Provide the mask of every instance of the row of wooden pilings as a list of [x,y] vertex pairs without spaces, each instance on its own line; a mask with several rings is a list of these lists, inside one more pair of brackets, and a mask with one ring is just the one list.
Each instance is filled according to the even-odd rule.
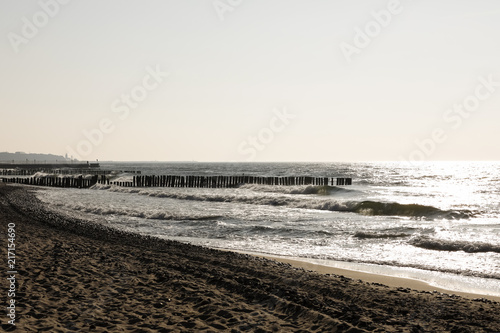
[[106,175],[95,175],[90,178],[78,177],[63,177],[53,176],[21,178],[19,177],[5,178],[0,178],[2,182],[30,185],[72,188],[88,188],[98,183],[100,184],[113,185],[125,187],[180,187],[203,188],[231,188],[246,184],[289,186],[298,185],[314,185],[318,186],[335,185],[352,185],[352,178],[309,177],[271,177],[249,176],[158,176],[151,175],[139,176],[133,176],[133,181],[129,182],[110,181]]
[[29,185],[42,186],[58,187],[69,188],[88,188],[96,184],[99,176],[95,175],[91,178],[83,178],[83,176],[75,177],[56,177],[56,176],[21,178],[17,177],[13,178],[0,178],[2,182],[21,184]]
[[274,185],[284,186],[303,185],[331,186],[338,185],[352,185],[352,178],[309,177],[271,177],[249,176],[152,176],[134,176],[132,182],[124,182],[110,181],[104,176],[99,177],[98,183],[103,184],[127,187],[180,187],[203,188],[230,188],[239,186],[245,184]]

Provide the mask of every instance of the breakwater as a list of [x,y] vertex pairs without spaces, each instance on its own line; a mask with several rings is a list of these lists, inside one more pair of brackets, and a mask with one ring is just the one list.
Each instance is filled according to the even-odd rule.
[[245,176],[247,175],[229,176],[206,176],[172,175],[139,175],[133,176],[131,181],[116,181],[104,174],[84,177],[82,175],[78,176],[66,176],[48,175],[37,177],[4,177],[0,178],[2,182],[42,186],[85,188],[90,187],[98,183],[100,184],[120,186],[125,187],[179,187],[202,188],[233,188],[241,185],[250,184],[285,186],[306,185],[327,186],[352,185],[352,178],[326,177],[293,176],[281,177]]

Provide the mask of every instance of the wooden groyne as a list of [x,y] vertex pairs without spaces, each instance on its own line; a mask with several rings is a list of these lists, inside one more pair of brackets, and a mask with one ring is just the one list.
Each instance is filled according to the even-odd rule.
[[145,175],[143,176],[134,176],[131,182],[110,181],[105,177],[99,177],[98,183],[102,184],[129,187],[178,187],[201,188],[232,188],[247,184],[269,185],[282,186],[307,185],[325,186],[330,185],[352,185],[352,178],[311,177],[296,177],[294,176],[282,177],[242,176],[180,176],[176,175],[166,176]]
[[299,177],[290,176],[286,177],[238,176],[191,176],[168,175],[161,176],[149,175],[133,176],[133,181],[113,181],[103,173],[102,175],[94,175],[90,178],[78,177],[63,177],[54,175],[41,177],[24,177],[26,178],[14,177],[8,178],[6,177],[0,178],[2,182],[41,186],[63,187],[74,188],[87,188],[96,184],[113,185],[125,187],[177,187],[200,188],[233,188],[248,184],[283,186],[305,185],[324,186],[331,186],[352,185],[352,178],[312,177],[303,176]]
[[99,176],[95,175],[90,178],[84,178],[83,176],[75,177],[56,177],[56,176],[20,178],[21,177],[5,178],[0,178],[2,182],[28,185],[41,186],[59,187],[68,188],[88,188],[96,184]]

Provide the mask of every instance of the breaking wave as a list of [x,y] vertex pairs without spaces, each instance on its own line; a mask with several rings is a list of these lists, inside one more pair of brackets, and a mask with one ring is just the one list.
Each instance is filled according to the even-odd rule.
[[185,200],[215,202],[233,202],[258,205],[279,206],[284,206],[292,208],[334,211],[343,212],[351,212],[371,216],[399,216],[430,219],[465,219],[475,216],[473,212],[466,210],[444,210],[431,206],[412,204],[401,204],[393,202],[363,201],[343,201],[329,197],[312,197],[307,199],[296,197],[282,193],[252,193],[228,191],[206,191],[202,192],[196,191],[161,191],[149,189],[129,188],[101,185],[92,189],[110,190],[114,192],[131,193],[153,197]]
[[239,187],[245,189],[261,192],[291,194],[319,195],[347,194],[352,194],[360,191],[345,188],[343,187],[331,186],[318,186],[314,185],[302,186],[272,186],[266,185],[247,184]]
[[459,219],[468,218],[474,215],[471,211],[465,210],[456,211],[454,210],[442,210],[433,206],[414,204],[405,204],[370,201],[363,201],[354,205],[352,211],[360,214],[367,215],[399,216],[436,218]]
[[404,233],[390,233],[370,232],[365,232],[359,231],[354,234],[354,237],[362,239],[378,239],[397,238],[401,238],[411,236],[410,234]]
[[416,247],[432,250],[443,251],[463,251],[469,253],[489,252],[493,252],[500,253],[500,245],[485,243],[466,241],[455,241],[439,239],[428,237],[420,236],[410,240],[410,244]]
[[93,214],[98,215],[111,215],[124,216],[157,220],[175,220],[179,221],[184,220],[190,220],[199,221],[219,219],[223,218],[222,216],[214,215],[174,215],[167,212],[151,211],[153,212],[143,212],[129,209],[113,208],[88,207],[80,205],[68,204],[70,205],[64,205],[64,208]]

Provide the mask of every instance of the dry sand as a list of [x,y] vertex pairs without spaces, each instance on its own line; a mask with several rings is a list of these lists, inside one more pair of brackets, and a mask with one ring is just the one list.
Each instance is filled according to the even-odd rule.
[[[390,332],[491,332],[500,331],[500,303],[486,299],[474,300],[461,297],[375,284],[332,274],[328,275],[312,272],[283,263],[248,255],[211,249],[120,232],[84,221],[66,218],[44,209],[37,199],[24,188],[0,185],[0,208],[1,234],[5,235],[8,222],[15,222],[17,251],[16,326],[7,325],[7,315],[2,315],[2,329],[23,332],[219,332],[363,332],[367,331]],[[7,295],[7,280],[2,278],[2,295]],[[6,245],[2,244],[2,257],[6,258]]]

